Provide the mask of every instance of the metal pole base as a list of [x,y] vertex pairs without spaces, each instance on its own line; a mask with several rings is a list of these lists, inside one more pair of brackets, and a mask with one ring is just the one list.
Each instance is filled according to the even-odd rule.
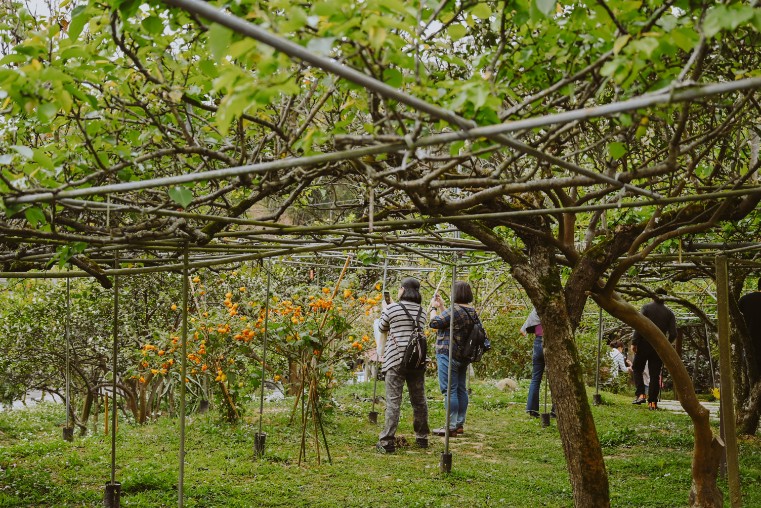
[[541,416],[541,426],[544,427],[548,427],[550,426],[551,414],[549,413],[542,413]]
[[377,424],[378,412],[376,411],[370,411],[368,415],[369,422],[373,424]]
[[598,393],[597,393],[593,395],[593,404],[596,405],[601,405],[602,403],[602,398],[600,394]]
[[68,442],[72,442],[74,437],[74,428],[72,427],[64,427],[63,430],[63,440]]
[[446,453],[442,452],[440,459],[440,468],[442,472],[447,473],[451,473],[452,463],[452,453]]
[[118,481],[113,483],[107,483],[105,487],[104,504],[106,508],[120,508],[120,497],[121,485]]
[[258,433],[258,431],[255,435],[254,446],[254,450],[255,456],[260,457],[264,455],[265,449],[266,433]]

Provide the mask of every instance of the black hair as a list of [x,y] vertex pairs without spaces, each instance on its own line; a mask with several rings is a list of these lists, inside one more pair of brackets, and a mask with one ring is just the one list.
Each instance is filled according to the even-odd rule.
[[472,290],[470,286],[467,282],[461,281],[456,281],[454,284],[453,291],[454,303],[459,304],[470,304],[473,300],[473,295]]
[[662,303],[665,301],[662,297],[663,295],[667,295],[667,291],[663,288],[657,288],[654,292],[653,300],[658,303]]
[[420,284],[418,280],[412,277],[409,277],[402,280],[401,285],[403,292],[399,299],[402,301],[407,301],[419,304],[422,302],[422,297],[420,293]]
[[615,339],[609,344],[611,348],[615,348],[624,347],[624,343],[619,339]]
[[761,276],[760,276],[757,282],[757,288],[760,292],[761,290]]

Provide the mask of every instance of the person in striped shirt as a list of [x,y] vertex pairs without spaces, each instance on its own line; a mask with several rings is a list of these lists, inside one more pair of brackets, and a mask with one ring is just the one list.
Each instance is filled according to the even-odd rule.
[[428,423],[428,410],[425,389],[425,368],[417,369],[409,369],[402,366],[402,359],[412,331],[417,324],[422,330],[428,321],[421,305],[420,283],[417,279],[410,277],[402,280],[398,295],[398,303],[383,304],[384,308],[380,318],[379,327],[381,334],[379,353],[383,359],[382,371],[385,375],[386,401],[385,424],[376,447],[381,453],[393,453],[395,449],[395,434],[398,426],[404,383],[407,385],[413,412],[413,426],[417,446],[427,449],[430,430]]

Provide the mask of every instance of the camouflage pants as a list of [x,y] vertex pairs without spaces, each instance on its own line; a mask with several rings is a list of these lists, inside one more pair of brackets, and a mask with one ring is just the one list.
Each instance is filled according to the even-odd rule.
[[385,447],[393,447],[395,435],[399,421],[403,389],[406,381],[413,411],[413,427],[416,438],[427,438],[430,432],[428,421],[428,410],[425,392],[425,370],[404,369],[399,365],[386,371],[385,384],[386,395],[385,426],[379,437],[379,444]]

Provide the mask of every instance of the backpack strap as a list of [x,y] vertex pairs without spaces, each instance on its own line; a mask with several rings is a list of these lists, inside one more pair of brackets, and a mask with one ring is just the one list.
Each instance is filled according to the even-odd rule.
[[476,317],[474,318],[467,309],[461,305],[457,304],[463,311],[468,317],[471,321],[474,327],[477,323],[480,323],[480,317],[479,319],[477,313],[474,308],[473,310]]
[[422,314],[422,306],[418,309],[417,319],[413,318],[411,314],[405,306],[400,302],[399,305],[402,308],[409,318],[413,323],[414,326],[417,330],[422,332],[422,329],[419,324],[420,318]]

